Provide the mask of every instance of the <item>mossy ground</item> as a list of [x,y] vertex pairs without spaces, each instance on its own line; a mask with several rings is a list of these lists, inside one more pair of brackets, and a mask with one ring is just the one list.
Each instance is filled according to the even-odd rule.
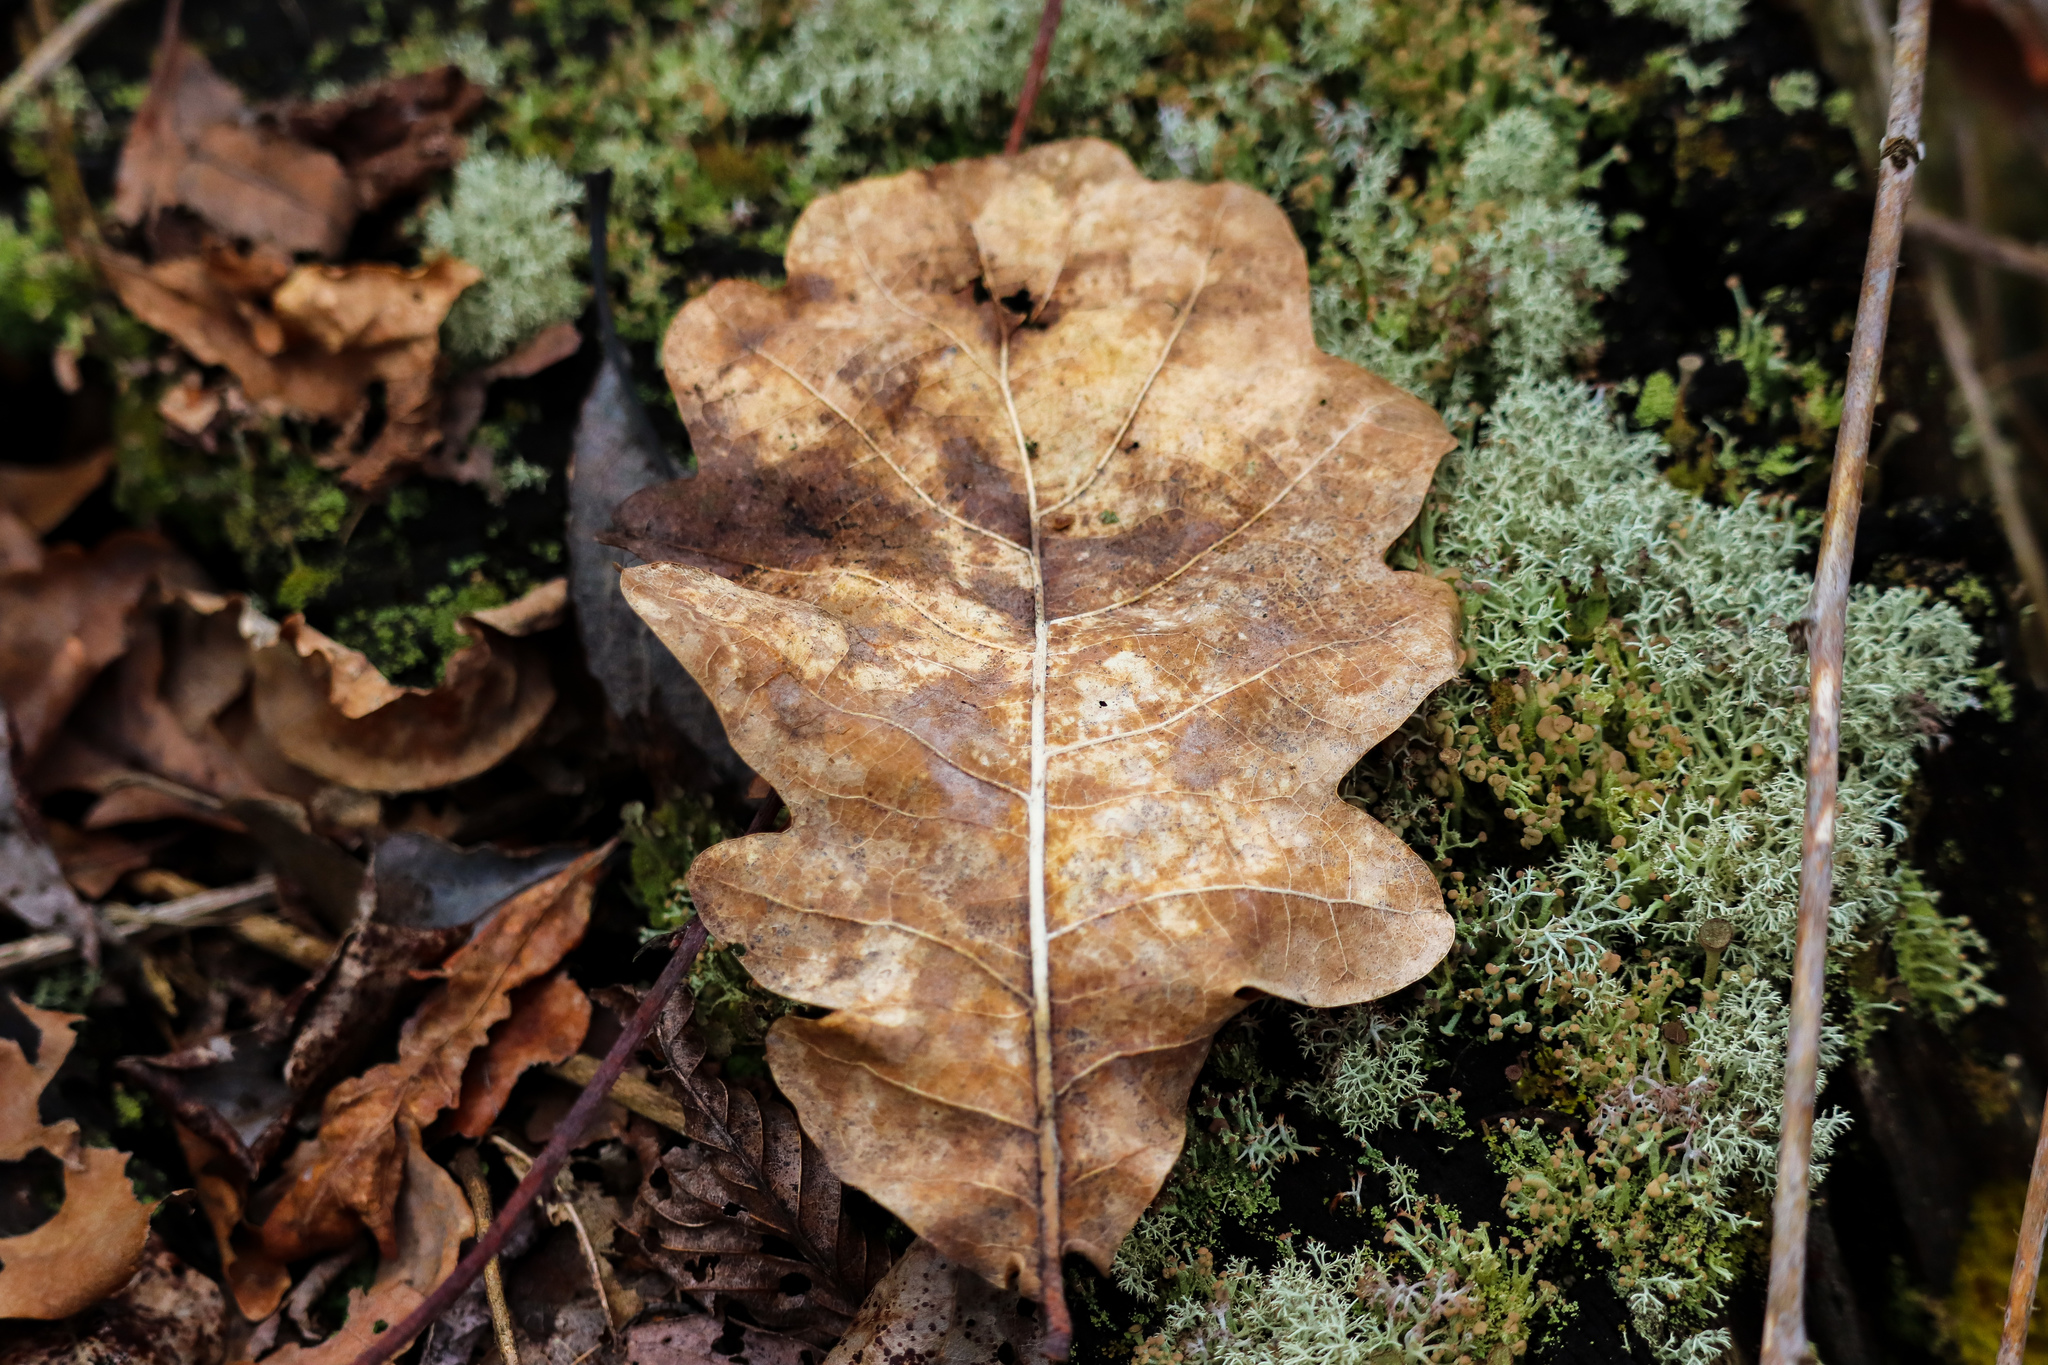
[[[1401,562],[1455,577],[1467,604],[1471,671],[1363,764],[1347,790],[1435,861],[1464,932],[1444,968],[1374,1012],[1326,1018],[1263,1001],[1225,1034],[1196,1088],[1187,1156],[1111,1277],[1074,1266],[1083,1360],[1711,1360],[1731,1338],[1752,1339],[1789,905],[1787,846],[1797,848],[1798,664],[1784,638],[1834,435],[1868,211],[1868,179],[1805,33],[1782,11],[1670,4],[1619,17],[1603,3],[1130,3],[1073,3],[1034,136],[1105,135],[1154,173],[1237,178],[1277,196],[1309,250],[1321,342],[1431,397],[1464,439]],[[804,202],[847,178],[996,149],[1036,7],[1025,3],[641,6],[593,0],[201,7],[188,23],[217,66],[259,98],[455,59],[498,94],[476,141],[500,154],[616,174],[613,293],[653,411],[681,450],[651,349],[675,307],[719,277],[777,278],[781,245]],[[1996,841],[2001,812],[1984,787],[2042,747],[2039,722],[1990,669],[2011,653],[2002,548],[1959,488],[1955,434],[1910,289],[1900,299],[1861,572],[1863,646],[1887,661],[1853,697],[1843,930],[1831,998],[1843,1062],[1895,1013],[1986,1075],[1982,1148],[2009,1166],[2015,1020],[2046,1010],[2027,910],[1996,899],[2029,865]],[[452,619],[557,572],[567,442],[590,359],[495,389],[484,436],[525,472],[514,488],[413,484],[379,505],[352,503],[309,456],[319,434],[285,427],[211,452],[169,442],[152,411],[176,364],[93,293],[57,241],[34,139],[17,129],[16,170],[0,177],[22,229],[0,243],[0,349],[23,429],[54,454],[116,440],[123,474],[66,528],[85,539],[126,520],[163,524],[220,579],[360,646],[400,681],[428,682],[453,643]],[[1865,1301],[1934,1305],[1881,1343],[1886,1359],[1930,1359],[1968,1337],[1966,1297],[1944,1298],[1947,1268],[1876,1253],[1902,1218],[1885,1191],[1841,1202]],[[675,802],[626,810],[637,903],[614,897],[582,958],[629,957],[637,919],[675,920],[674,878],[733,811]],[[103,198],[123,113],[134,108],[153,32],[138,9],[95,49],[74,99],[86,189]],[[742,1069],[776,1010],[721,953],[693,981]],[[406,204],[362,224],[352,254],[412,260],[432,233]],[[1884,1158],[1844,1116],[1826,1124],[1848,1177],[1884,1184]],[[92,1076],[78,1083],[111,1127],[162,1121]],[[42,357],[73,347],[95,403],[66,400]],[[1923,728],[1940,724],[1955,741],[1916,779]],[[1963,789],[1986,806],[1971,822],[1926,793]],[[1700,925],[1713,919],[1738,932],[1709,965]],[[1997,986],[2021,1001],[2013,1011],[1979,1009]]]

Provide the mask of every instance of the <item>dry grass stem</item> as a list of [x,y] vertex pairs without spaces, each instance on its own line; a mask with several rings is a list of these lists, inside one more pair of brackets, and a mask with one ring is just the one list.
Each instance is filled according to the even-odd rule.
[[19,101],[39,87],[50,75],[66,64],[102,25],[126,4],[128,0],[89,0],[41,40],[0,87],[0,123],[8,118]]
[[[503,1286],[499,1259],[493,1255],[486,1263],[483,1274],[494,1331],[503,1365],[518,1365],[519,1354]],[[491,1200],[481,1161],[474,1147],[459,1150],[451,1164],[470,1202],[480,1238],[491,1225],[493,1217]]]
[[1947,217],[1917,206],[1908,214],[1907,227],[1918,238],[1965,255],[1975,260],[2009,271],[2048,280],[2048,249],[2014,240]]

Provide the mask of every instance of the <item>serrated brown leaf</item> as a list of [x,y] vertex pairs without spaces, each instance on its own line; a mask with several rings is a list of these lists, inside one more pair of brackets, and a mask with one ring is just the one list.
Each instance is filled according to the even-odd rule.
[[469,1060],[511,1008],[510,995],[521,986],[549,972],[584,935],[593,892],[611,846],[595,850],[503,904],[442,967],[443,981],[402,1028],[396,1059],[332,1087],[324,1102],[319,1132],[293,1152],[277,1185],[266,1192],[261,1226],[265,1249],[285,1262],[340,1247],[366,1227],[387,1257],[397,1254],[394,1213],[404,1169],[403,1129],[425,1127],[458,1101]]
[[84,1145],[75,1119],[46,1125],[39,1118],[39,1100],[76,1042],[71,1026],[85,1017],[45,1010],[15,1000],[11,1005],[37,1033],[33,1061],[20,1042],[0,1036],[0,1162],[19,1162],[40,1150],[62,1163],[63,1201],[54,1215],[28,1233],[0,1238],[0,1317],[51,1320],[77,1313],[122,1288],[139,1265],[149,1233],[149,1209],[137,1199],[126,1175],[128,1153]]
[[643,1187],[634,1223],[647,1254],[672,1280],[716,1311],[722,1298],[742,1303],[756,1322],[806,1334],[828,1343],[843,1333],[868,1290],[889,1267],[886,1246],[846,1214],[841,1183],[788,1107],[775,1098],[705,1073],[706,1043],[691,1023],[695,1000],[680,990],[665,1003],[655,1036],[670,1069],[669,1089],[681,1100],[693,1145],[671,1148],[661,1156],[666,1190],[651,1181]]
[[1454,596],[1444,584],[1384,565],[1452,440],[1430,408],[1313,344],[1305,257],[1279,207],[1240,185],[1147,182],[1107,143],[1078,141],[860,183],[811,204],[792,233],[785,289],[725,281],[682,309],[665,340],[665,361],[700,471],[624,505],[618,542],[654,563],[624,573],[625,594],[707,691],[740,753],[791,805],[790,832],[727,841],[696,859],[689,887],[712,932],[747,945],[746,967],[767,987],[834,1013],[778,1021],[768,1040],[774,1076],[839,1174],[883,1202],[949,1257],[1038,1297],[1070,1250],[1104,1267],[1179,1155],[1187,1093],[1215,1031],[1256,991],[1329,1007],[1386,995],[1430,969],[1452,938],[1434,877],[1398,838],[1337,796],[1344,772],[1454,670]]

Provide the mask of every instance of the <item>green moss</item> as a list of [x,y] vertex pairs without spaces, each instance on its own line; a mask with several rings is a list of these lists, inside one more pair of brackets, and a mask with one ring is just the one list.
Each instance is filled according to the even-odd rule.
[[38,186],[27,194],[24,223],[0,214],[0,350],[22,358],[43,355],[61,345],[81,350],[87,321],[86,310],[93,297],[91,273],[63,247],[55,222],[49,193]]

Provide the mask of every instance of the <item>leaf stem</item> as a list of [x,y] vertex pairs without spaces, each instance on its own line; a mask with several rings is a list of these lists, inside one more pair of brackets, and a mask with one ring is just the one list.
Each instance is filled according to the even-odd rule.
[[1920,117],[1927,51],[1930,0],[1901,0],[1895,32],[1889,119],[1881,150],[1880,179],[1853,339],[1844,406],[1806,632],[1810,669],[1807,799],[1767,1301],[1761,1365],[1797,1365],[1808,1353],[1803,1297],[1806,1268],[1810,1166],[1822,1020],[1840,754],[1840,722],[1845,625],[1855,534],[1878,390],[1886,329],[1911,191],[1920,152]]
[[681,932],[672,956],[584,1090],[557,1126],[550,1140],[498,1214],[454,1270],[414,1311],[379,1337],[376,1343],[356,1357],[353,1365],[381,1365],[398,1354],[463,1293],[501,1249],[516,1221],[552,1182],[656,1018],[665,1000],[672,993],[705,945],[708,935],[701,920],[694,920]]

